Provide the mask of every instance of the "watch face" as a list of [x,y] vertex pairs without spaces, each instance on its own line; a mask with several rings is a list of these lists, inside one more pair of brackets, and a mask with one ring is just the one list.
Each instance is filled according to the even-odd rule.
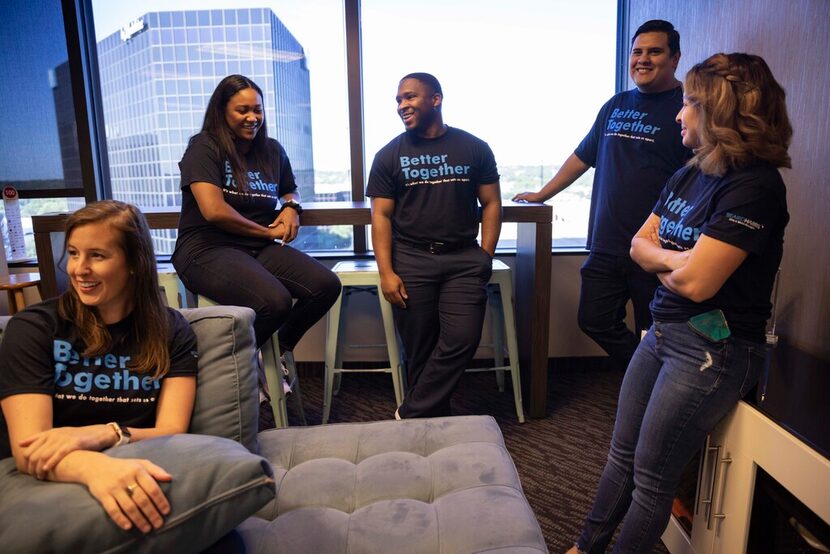
[[125,437],[129,438],[131,437],[131,433],[128,427],[121,425],[120,428],[122,433]]

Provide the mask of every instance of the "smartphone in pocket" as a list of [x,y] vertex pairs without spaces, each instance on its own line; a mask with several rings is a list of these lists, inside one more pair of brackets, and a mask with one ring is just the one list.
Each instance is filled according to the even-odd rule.
[[708,339],[717,342],[728,338],[731,334],[727,321],[721,309],[715,309],[692,317],[688,320],[688,324],[694,331]]

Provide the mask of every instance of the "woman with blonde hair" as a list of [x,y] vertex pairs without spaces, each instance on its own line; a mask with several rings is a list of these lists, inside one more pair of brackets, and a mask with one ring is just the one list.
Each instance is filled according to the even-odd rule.
[[116,524],[126,530],[136,527],[145,533],[160,528],[171,507],[158,482],[171,480],[169,473],[147,460],[111,458],[100,451],[136,441],[187,431],[195,399],[197,363],[195,335],[180,313],[165,306],[159,288],[151,237],[143,214],[133,205],[111,200],[89,204],[69,217],[66,227],[65,251],[70,287],[65,293],[19,312],[8,322],[0,349],[0,458],[14,456],[18,471],[42,480],[79,483],[86,486]]
[[784,230],[788,220],[785,186],[777,168],[791,166],[787,152],[792,134],[785,103],[785,94],[763,59],[752,54],[717,54],[694,66],[686,75],[683,106],[678,115],[684,145],[692,149],[695,156],[669,180],[652,213],[632,240],[631,257],[646,270],[656,274],[661,283],[650,306],[655,321],[635,352],[622,383],[611,447],[594,503],[578,541],[569,552],[604,552],[619,522],[624,522],[613,552],[650,552],[666,528],[681,472],[713,428],[756,383],[766,355],[764,330],[771,309],[770,294],[782,254]]

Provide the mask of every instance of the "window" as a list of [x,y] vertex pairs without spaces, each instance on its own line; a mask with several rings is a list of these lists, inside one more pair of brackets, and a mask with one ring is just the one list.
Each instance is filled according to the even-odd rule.
[[[103,123],[91,132],[99,132],[107,152],[95,175],[113,190],[113,196],[145,207],[171,208],[180,204],[178,164],[190,136],[198,132],[210,93],[223,76],[238,72],[251,76],[264,89],[269,131],[288,149],[305,202],[349,200],[354,186],[351,182],[349,111],[347,101],[344,5],[352,9],[356,0],[148,0],[137,4],[91,0],[97,45]],[[361,0],[363,92],[365,163],[367,170],[377,149],[403,130],[392,102],[399,77],[410,71],[431,71],[443,82],[445,96],[444,112],[446,123],[471,131],[491,144],[499,164],[504,199],[522,190],[537,190],[551,177],[589,129],[600,106],[614,92],[616,0],[517,0],[509,5],[468,0],[425,0],[416,8],[394,0]],[[4,4],[1,39],[6,70],[20,77],[0,85],[5,100],[21,94],[34,95],[38,125],[25,125],[16,116],[3,119],[2,182],[16,184],[30,204],[24,211],[56,208],[36,198],[81,196],[76,136],[70,88],[66,85],[66,48],[53,38],[64,33],[60,2],[49,0],[35,19],[27,2],[12,0]],[[554,200],[554,246],[584,246],[592,177],[591,171]],[[350,250],[355,244],[350,226],[303,229],[297,244],[307,250]],[[156,246],[160,255],[173,251],[175,231],[157,235]],[[504,227],[501,246],[511,247],[516,228]],[[39,149],[18,153],[20,144],[38,144]],[[67,209],[78,207],[83,199],[68,200]]]
[[[616,0],[518,0],[508,3],[467,0],[422,0],[414,10],[412,4],[387,0],[362,0],[363,59],[366,159],[369,167],[375,152],[404,129],[395,111],[394,99],[399,78],[408,73],[422,71],[434,74],[442,84],[444,94],[443,115],[446,124],[469,131],[490,144],[499,166],[503,199],[525,190],[538,190],[549,180],[590,129],[601,105],[614,93],[616,38]],[[587,232],[593,169],[553,200],[554,214],[553,230],[554,246],[584,246]],[[516,227],[504,225],[501,246],[515,246]]]
[[[34,257],[31,216],[46,212],[67,210],[72,196],[83,196],[80,160],[66,42],[59,38],[64,36],[63,17],[59,1],[39,3],[37,17],[32,17],[32,4],[24,0],[9,0],[4,2],[0,28],[0,59],[6,78],[0,81],[0,98],[6,108],[0,120],[0,184],[17,188],[20,199],[16,210],[11,210],[7,222],[5,204],[0,205],[0,226],[7,260],[12,261]],[[16,250],[13,257],[8,240],[8,228],[22,229],[25,242],[25,255]],[[20,220],[12,216],[12,211],[20,215]]]
[[[176,0],[142,2],[127,13],[122,3],[94,0],[93,6],[113,197],[147,208],[181,205],[178,165],[190,137],[199,131],[207,102],[217,83],[227,75],[237,73],[250,77],[263,91],[269,135],[279,140],[289,155],[303,201],[351,200],[346,100],[345,49],[342,0],[267,2]],[[305,250],[349,250],[353,247],[351,226],[303,229],[294,245]],[[155,243],[157,254],[171,253],[175,244],[176,230],[158,232]]]

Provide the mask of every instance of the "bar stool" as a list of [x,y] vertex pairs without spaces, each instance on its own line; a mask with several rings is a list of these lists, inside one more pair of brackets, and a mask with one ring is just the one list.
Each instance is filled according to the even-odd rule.
[[[259,348],[262,356],[266,381],[277,428],[289,427],[287,412],[287,400],[282,386],[283,374],[277,337],[276,333]],[[286,352],[283,357],[287,372],[286,376],[292,390],[291,396],[295,399],[300,415],[302,425],[307,425],[303,405],[299,379],[294,358],[292,352]],[[196,295],[198,307],[213,306],[220,305],[212,300],[201,295]]]
[[0,279],[0,290],[4,290],[7,292],[9,309],[9,315],[13,315],[26,307],[25,298],[23,289],[34,286],[36,287],[42,301],[43,297],[40,276],[38,273],[21,273],[19,274],[11,274],[6,277]]
[[[492,273],[488,286],[488,303],[491,309],[492,339],[492,347],[495,367],[467,369],[467,372],[496,371],[497,384],[500,391],[504,392],[504,371],[510,371],[515,405],[519,423],[524,423],[525,419],[523,412],[518,354],[518,346],[516,332],[513,299],[512,269],[500,260],[494,259],[492,263]],[[507,348],[507,361],[504,357],[504,343],[505,339]]]
[[159,284],[164,290],[164,294],[167,301],[168,306],[176,308],[186,308],[193,303],[190,299],[190,294],[178,277],[175,269],[172,264],[157,264],[157,269]]
[[[378,372],[391,373],[397,406],[401,405],[404,396],[403,381],[403,371],[400,353],[396,336],[391,304],[384,299],[381,289],[379,272],[375,260],[351,260],[338,262],[331,270],[339,277],[343,287],[342,292],[328,313],[325,356],[324,397],[322,423],[327,424],[330,414],[332,396],[335,391],[336,383],[343,373],[356,372]],[[340,333],[349,299],[354,292],[369,289],[378,298],[386,342],[389,366],[381,368],[342,368],[343,341]]]
[[[275,423],[278,428],[288,427],[287,408],[287,402],[282,385],[282,368],[280,362],[279,348],[274,336],[260,348],[262,355],[268,389],[271,397]],[[201,295],[195,298],[184,286],[178,277],[172,264],[158,264],[157,268],[158,272],[159,285],[163,287],[168,306],[186,308],[196,305],[203,306],[217,306],[217,303]],[[296,401],[301,417],[301,424],[307,424],[303,408],[302,399],[296,365],[293,354],[289,352],[284,355],[285,365],[288,370],[288,380],[292,389],[292,396],[296,395]]]

